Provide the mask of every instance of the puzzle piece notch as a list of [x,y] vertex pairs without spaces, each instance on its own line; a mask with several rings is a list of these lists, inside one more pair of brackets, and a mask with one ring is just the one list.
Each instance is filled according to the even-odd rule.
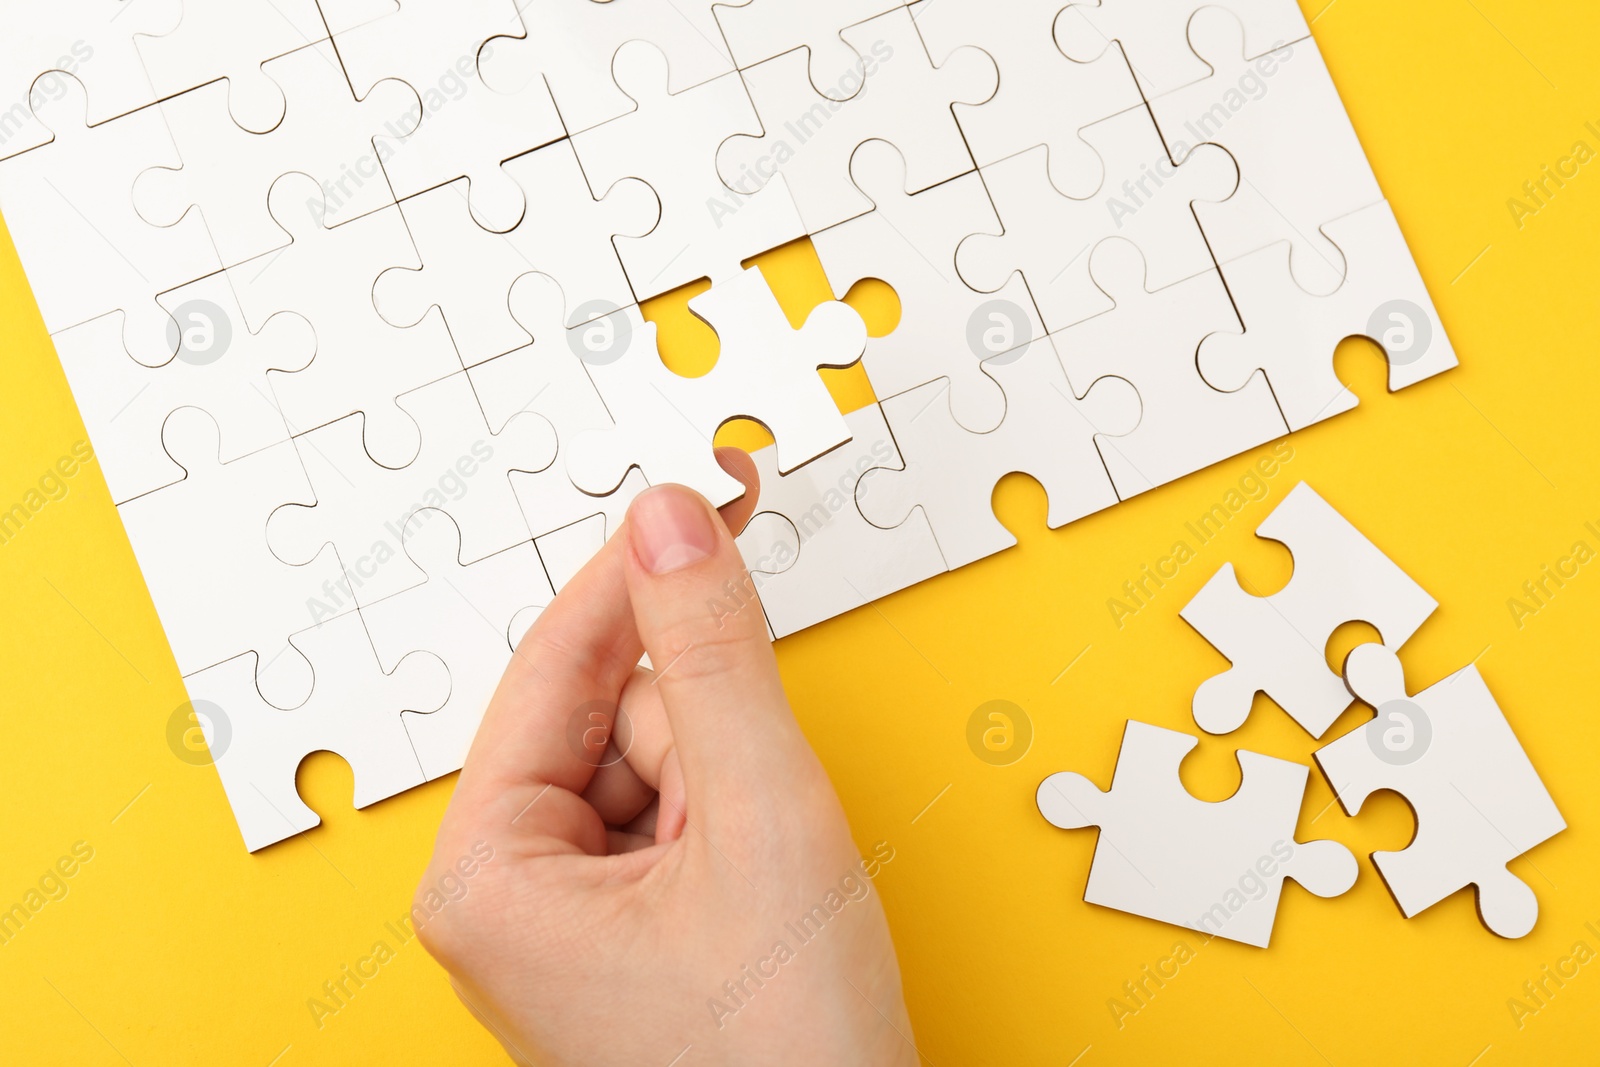
[[[1355,882],[1358,866],[1349,850],[1335,841],[1298,842],[1293,839],[1308,772],[1306,767],[1248,751],[1238,752],[1243,781],[1235,795],[1221,802],[1199,801],[1183,788],[1179,776],[1180,763],[1199,744],[1196,737],[1129,720],[1110,790],[1102,791],[1084,776],[1067,771],[1050,775],[1038,787],[1036,801],[1043,818],[1063,830],[1099,826],[1100,833],[1085,892],[1085,901],[1261,947],[1269,943],[1284,878],[1291,878],[1316,895],[1329,898],[1346,892]],[[1259,896],[1245,894],[1249,879],[1266,886]]]
[[1193,698],[1194,721],[1206,732],[1223,735],[1239,728],[1250,713],[1253,694],[1264,691],[1313,737],[1321,737],[1353,700],[1340,678],[1326,667],[1326,646],[1337,627],[1358,620],[1376,626],[1386,647],[1397,650],[1437,608],[1437,602],[1303,481],[1257,528],[1257,536],[1284,543],[1294,557],[1294,571],[1286,587],[1264,598],[1245,591],[1231,563],[1225,564],[1180,612],[1181,617],[1230,661],[1229,669],[1202,682]]
[[1314,755],[1348,814],[1357,814],[1368,796],[1380,789],[1394,790],[1406,800],[1417,817],[1416,835],[1404,850],[1374,853],[1373,860],[1404,914],[1410,918],[1467,885],[1476,885],[1478,913],[1486,926],[1501,937],[1519,938],[1533,930],[1539,906],[1533,890],[1506,867],[1509,862],[1564,829],[1566,824],[1476,667],[1471,665],[1413,696],[1408,696],[1402,666],[1391,648],[1369,643],[1350,652],[1344,671],[1350,690],[1378,711],[1374,720],[1318,750]]
[[1387,200],[1325,225],[1324,232],[1340,249],[1347,266],[1344,282],[1329,296],[1315,296],[1300,288],[1291,276],[1291,245],[1279,243],[1225,264],[1221,271],[1244,325],[1244,333],[1219,333],[1203,341],[1198,358],[1201,375],[1214,387],[1228,392],[1242,387],[1258,372],[1264,373],[1291,429],[1298,430],[1357,407],[1358,400],[1333,372],[1333,354],[1341,340],[1364,335],[1382,348],[1387,359],[1389,390],[1398,391],[1457,366],[1459,362]]
[[808,80],[817,94],[836,100],[848,100],[860,92],[860,72],[866,56],[846,38],[843,30],[899,8],[905,0],[811,0],[798,4],[780,0],[743,0],[737,3],[718,3],[712,8],[740,71],[794,50],[808,58]]
[[423,783],[424,778],[401,718],[404,710],[428,711],[443,706],[450,689],[450,675],[440,660],[428,653],[414,653],[387,673],[381,669],[359,615],[347,614],[295,635],[290,640],[303,649],[315,673],[315,684],[304,704],[288,712],[264,702],[255,688],[253,655],[240,656],[187,677],[186,684],[216,766],[246,844],[252,852],[317,826],[321,818],[299,798],[294,781],[301,762],[314,751],[332,751],[349,763],[354,775],[354,807],[361,809]]

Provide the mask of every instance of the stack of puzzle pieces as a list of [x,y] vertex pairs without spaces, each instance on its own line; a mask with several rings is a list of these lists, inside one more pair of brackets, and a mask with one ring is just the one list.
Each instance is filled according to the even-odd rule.
[[[772,430],[758,517],[742,542],[778,637],[1011,545],[988,505],[997,479],[1021,470],[1045,485],[1053,528],[1354,406],[1330,367],[1338,340],[1363,333],[1386,347],[1394,389],[1448,369],[1456,358],[1294,0],[1037,2],[842,0],[140,0],[10,3],[0,44],[0,201],[251,850],[316,825],[293,785],[302,757],[327,748],[353,765],[358,806],[456,770],[516,636],[608,535],[642,486],[676,480],[723,504],[742,490],[715,462],[710,439],[729,418],[754,418]],[[901,325],[872,339],[853,310],[833,301],[793,330],[751,257],[809,236],[839,297],[867,277],[886,281],[900,297]],[[667,371],[639,303],[704,278],[712,284],[689,305],[719,336],[716,368],[694,380]],[[862,362],[881,403],[841,416],[816,371]]]

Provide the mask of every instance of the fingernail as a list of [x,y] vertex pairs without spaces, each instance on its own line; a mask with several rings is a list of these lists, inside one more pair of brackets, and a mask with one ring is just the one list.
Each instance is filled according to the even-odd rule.
[[685,568],[712,555],[717,548],[717,537],[707,507],[695,494],[679,486],[666,485],[648,489],[634,500],[629,511],[628,524],[632,545],[638,558],[648,572],[660,576]]

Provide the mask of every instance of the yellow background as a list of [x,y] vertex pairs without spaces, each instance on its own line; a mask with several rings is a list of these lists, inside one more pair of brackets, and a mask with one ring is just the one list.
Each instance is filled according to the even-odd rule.
[[[1296,458],[1152,604],[1118,630],[1104,603],[1236,483],[1251,461],[1244,456],[1052,534],[1037,485],[1015,476],[997,490],[995,506],[1022,546],[782,642],[779,655],[796,711],[839,787],[859,842],[890,841],[898,854],[878,880],[899,947],[918,1044],[930,1064],[947,1065],[1195,1062],[1504,1064],[1594,1061],[1600,962],[1584,968],[1518,1029],[1506,1002],[1580,941],[1600,950],[1600,816],[1595,635],[1600,632],[1600,563],[1593,563],[1519,628],[1506,601],[1581,538],[1599,549],[1600,475],[1594,462],[1600,164],[1593,164],[1519,230],[1505,202],[1600,124],[1600,20],[1590,4],[1491,0],[1319,0],[1305,5],[1334,76],[1461,355],[1462,369],[1393,397],[1383,392],[1381,360],[1347,342],[1338,367],[1364,399],[1359,411],[1292,437]],[[0,905],[9,906],[80,839],[95,856],[0,954],[1,1058],[14,1063],[185,1064],[501,1063],[500,1052],[455,1002],[440,971],[413,941],[320,1030],[305,1003],[403,914],[454,780],[437,782],[359,813],[349,810],[350,772],[336,757],[313,757],[300,779],[324,826],[254,857],[245,854],[214,771],[175,760],[164,730],[184,691],[105,487],[92,467],[0,552],[4,737],[0,744]],[[1224,663],[1176,612],[1224,560],[1265,591],[1288,579],[1288,554],[1251,531],[1296,481],[1307,479],[1439,599],[1442,608],[1403,652],[1414,687],[1476,660],[1572,827],[1512,866],[1540,895],[1541,919],[1529,938],[1503,941],[1484,930],[1465,891],[1407,922],[1364,857],[1356,889],[1330,902],[1287,887],[1270,950],[1238,946],[1087,905],[1080,899],[1096,834],[1051,829],[1033,808],[1034,785],[1049,772],[1075,768],[1108,785],[1126,717],[1186,730],[1192,689]],[[0,503],[16,501],[85,434],[9,244],[1,252]],[[1314,743],[1263,700],[1242,733],[1204,740],[1182,775],[1197,796],[1219,800],[1237,785],[1236,745],[1308,762]],[[1348,819],[1314,770],[1298,831],[1370,850],[1402,847],[1413,829],[1409,809],[1390,793]],[[1009,768],[981,763],[966,746],[969,713],[997,697],[1024,707],[1036,733],[1030,752]],[[1120,1028],[1107,1002],[1182,939],[1196,956]],[[793,310],[826,296],[807,248],[769,256]],[[706,358],[708,338],[681,330],[670,341],[680,367]],[[895,316],[880,292],[860,301],[879,328]],[[833,382],[847,403],[864,402],[859,373]],[[1341,733],[1369,713],[1355,708],[1334,729]],[[651,314],[672,324],[671,300]]]

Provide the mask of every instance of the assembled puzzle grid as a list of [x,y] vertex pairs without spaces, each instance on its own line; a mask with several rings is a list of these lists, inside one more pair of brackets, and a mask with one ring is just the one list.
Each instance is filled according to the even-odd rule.
[[[1384,346],[1396,389],[1455,365],[1449,342],[1294,0],[983,4],[977,0],[684,3],[614,0],[90,0],[9,6],[0,64],[11,107],[0,143],[0,202],[251,850],[316,824],[293,790],[299,760],[325,748],[350,762],[362,806],[458,768],[499,669],[537,611],[615,528],[630,499],[649,482],[682,481],[722,504],[742,491],[715,463],[709,439],[729,418],[754,418],[774,431],[760,513],[742,542],[779,637],[1010,545],[988,504],[996,480],[1021,470],[1047,486],[1052,528],[1354,406],[1330,362],[1338,340],[1359,333]],[[900,295],[903,323],[875,339],[846,305],[827,303],[792,330],[751,257],[809,235],[838,295],[875,276]],[[700,278],[712,284],[693,304],[723,345],[714,371],[694,380],[667,371],[638,303]],[[882,404],[841,416],[816,372],[862,361]]]

